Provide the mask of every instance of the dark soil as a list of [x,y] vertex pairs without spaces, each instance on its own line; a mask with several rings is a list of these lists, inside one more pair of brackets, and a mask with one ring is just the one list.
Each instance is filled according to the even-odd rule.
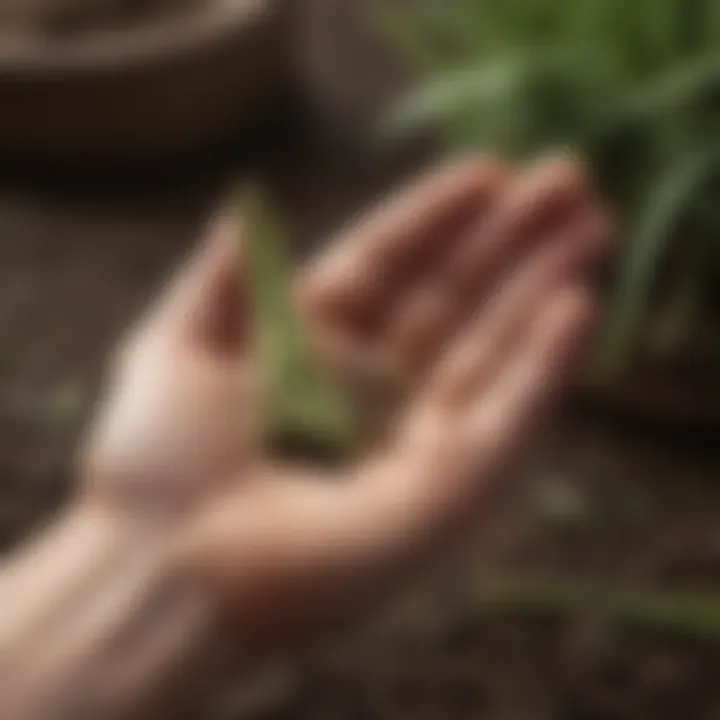
[[[497,577],[544,576],[619,582],[656,591],[720,589],[720,462],[711,447],[675,447],[673,431],[660,436],[637,431],[639,427],[568,410],[541,441],[511,497],[491,513],[474,551],[411,596],[378,624],[270,679],[266,689],[232,698],[222,715],[237,716],[243,707],[250,718],[312,720],[485,718],[493,720],[712,720],[720,717],[720,638],[692,637],[606,623],[583,613],[551,618],[535,613],[482,615],[474,598]],[[72,457],[101,375],[103,361],[116,338],[195,241],[227,165],[220,170],[205,162],[169,177],[148,175],[68,180],[39,169],[31,176],[3,178],[0,192],[0,549],[7,552],[66,501],[72,481]],[[410,168],[412,158],[400,153],[380,162],[354,144],[352,132],[331,135],[326,128],[338,126],[321,112],[288,145],[275,136],[260,147],[274,147],[273,154],[255,153],[276,188],[297,235],[299,252],[324,236]],[[332,106],[329,82],[314,87],[317,107]],[[335,0],[315,0],[316,9],[339,14]],[[294,115],[284,126],[301,127]]]

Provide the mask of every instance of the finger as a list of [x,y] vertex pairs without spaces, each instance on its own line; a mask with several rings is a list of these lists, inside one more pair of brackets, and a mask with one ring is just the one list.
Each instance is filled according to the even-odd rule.
[[581,367],[588,340],[597,320],[596,302],[584,287],[576,285],[562,288],[556,292],[534,324],[526,342],[490,388],[479,389],[474,404],[467,414],[467,436],[472,437],[502,438],[502,442],[493,444],[495,454],[502,456],[507,448],[519,445],[541,417],[560,390],[572,383]]
[[480,287],[492,286],[493,280],[501,276],[501,271],[527,252],[540,238],[548,236],[583,213],[594,209],[598,203],[585,167],[580,162],[565,155],[557,155],[537,161],[516,179],[493,214],[475,230],[474,242],[464,243],[450,260],[447,270],[449,281],[460,285],[473,294]]
[[228,216],[219,216],[213,219],[207,237],[197,251],[181,269],[162,297],[146,323],[155,333],[189,343],[193,348],[220,355],[235,355],[241,350],[248,333],[247,293],[241,249],[241,230],[236,220]]
[[516,347],[558,288],[576,282],[587,282],[608,251],[609,244],[608,225],[602,216],[584,218],[542,245],[512,274],[479,314],[462,329],[444,357],[439,361],[435,377],[429,382],[428,395],[435,401],[452,406],[466,401],[481,387],[492,382],[498,371],[511,359]]
[[439,253],[447,252],[448,245],[457,239],[462,229],[492,204],[504,181],[506,170],[492,161],[475,159],[456,164],[433,173],[381,206],[363,222],[349,232],[332,248],[312,265],[300,285],[301,301],[311,313],[328,319],[372,324],[378,313],[401,287],[403,278],[413,274]]
[[396,363],[411,382],[416,382],[422,376],[423,370],[440,350],[446,338],[452,331],[460,302],[455,288],[435,279],[426,282],[413,290],[392,319],[386,333],[387,354],[396,359]]
[[496,288],[504,283],[506,275],[513,270],[516,264],[543,242],[586,214],[597,213],[590,200],[589,184],[582,167],[562,158],[541,162],[516,180],[497,204],[497,209],[483,218],[470,231],[442,269],[414,292],[398,310],[388,329],[389,341],[406,366],[417,373],[431,360],[454,332]]

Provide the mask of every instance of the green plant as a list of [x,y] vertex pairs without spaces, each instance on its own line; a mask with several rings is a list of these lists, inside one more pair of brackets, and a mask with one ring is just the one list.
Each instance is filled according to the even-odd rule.
[[[482,146],[516,157],[559,144],[589,157],[602,187],[618,209],[626,231],[606,329],[598,357],[599,367],[607,371],[622,370],[643,341],[650,309],[661,307],[674,326],[690,333],[708,312],[707,298],[720,266],[720,217],[715,193],[720,175],[720,2],[714,0],[509,0],[415,0],[408,5],[393,5],[380,15],[383,31],[421,75],[420,86],[394,110],[382,129],[393,138],[429,128],[438,131],[445,145],[455,150]],[[657,303],[659,293],[669,301]]]
[[277,455],[298,454],[326,460],[342,459],[356,443],[359,435],[356,414],[350,395],[323,366],[316,356],[304,322],[297,312],[292,296],[292,270],[289,255],[289,239],[265,194],[258,186],[241,186],[234,194],[234,208],[246,226],[251,269],[253,303],[266,389],[266,441]]

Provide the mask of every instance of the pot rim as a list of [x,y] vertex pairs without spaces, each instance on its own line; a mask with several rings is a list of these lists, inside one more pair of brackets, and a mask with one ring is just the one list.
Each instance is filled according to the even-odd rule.
[[166,61],[206,47],[233,37],[239,29],[250,27],[280,5],[287,4],[290,0],[216,0],[208,5],[202,4],[197,10],[190,10],[176,17],[162,17],[127,28],[102,30],[67,40],[45,43],[31,40],[9,44],[0,40],[0,78],[65,78],[69,76],[93,76],[120,69],[130,69],[160,61]]

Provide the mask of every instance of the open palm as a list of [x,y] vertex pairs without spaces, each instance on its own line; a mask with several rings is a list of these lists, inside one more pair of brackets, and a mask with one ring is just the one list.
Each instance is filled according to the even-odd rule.
[[178,546],[188,567],[208,584],[238,623],[245,644],[258,654],[281,651],[364,610],[479,516],[491,490],[510,469],[529,434],[576,367],[594,313],[589,280],[608,252],[607,224],[588,180],[576,165],[564,159],[550,159],[518,172],[485,160],[466,161],[438,171],[391,200],[345,234],[297,277],[297,299],[322,355],[341,373],[368,357],[400,369],[412,391],[386,435],[372,451],[332,474],[310,466],[283,466],[261,452],[255,420],[262,414],[263,380],[254,347],[237,229],[222,227],[217,238],[192,261],[121,348],[104,410],[89,442],[83,464],[87,495],[138,513],[156,514],[177,529]]

